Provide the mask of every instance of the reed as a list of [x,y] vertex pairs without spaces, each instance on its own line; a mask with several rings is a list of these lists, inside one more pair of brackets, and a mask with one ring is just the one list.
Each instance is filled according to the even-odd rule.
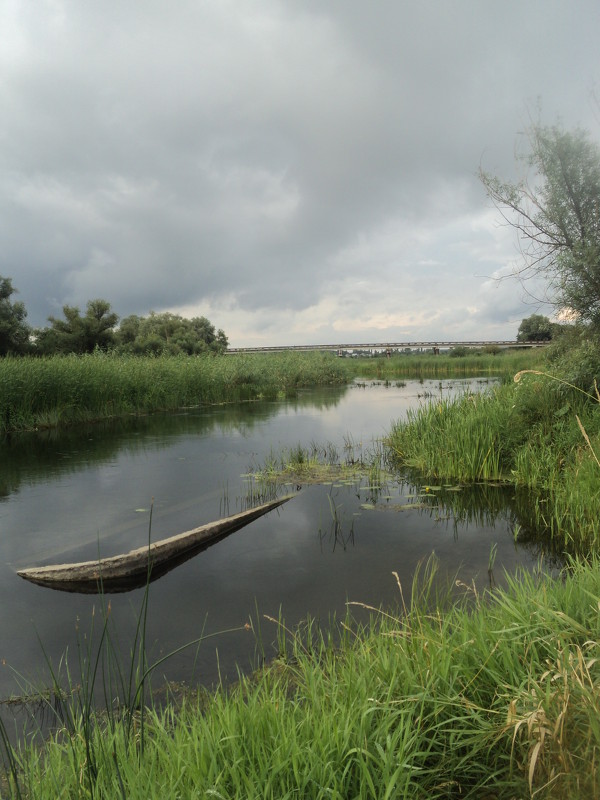
[[[520,797],[553,798],[598,796],[600,745],[600,624],[597,611],[600,594],[600,561],[593,559],[588,563],[573,563],[560,581],[538,574],[509,579],[507,589],[479,595],[460,584],[460,597],[437,578],[434,561],[424,565],[407,598],[399,584],[398,609],[382,611],[351,603],[354,612],[335,626],[320,627],[310,620],[292,632],[281,619],[266,618],[262,625],[275,625],[278,643],[276,661],[228,689],[221,687],[208,700],[188,695],[181,704],[147,710],[143,753],[134,745],[140,729],[109,725],[100,715],[91,729],[76,728],[73,736],[57,735],[42,749],[24,748],[18,756],[25,798],[162,798],[166,797],[265,798]],[[82,777],[90,749],[98,755],[93,791]],[[357,622],[358,613],[370,615],[367,622]]]
[[326,483],[337,479],[354,483],[366,479],[371,485],[380,483],[383,473],[382,466],[387,455],[380,442],[375,441],[367,447],[353,441],[351,437],[346,437],[342,454],[334,443],[328,442],[323,444],[313,441],[309,445],[297,444],[289,448],[284,448],[277,452],[272,450],[263,462],[250,465],[248,474],[244,477],[263,483],[288,483],[292,482],[315,483]]
[[417,471],[430,478],[447,478],[460,481],[497,480],[507,479],[510,475],[512,452],[518,441],[511,418],[514,416],[511,399],[504,386],[493,393],[466,394],[456,399],[443,399],[428,403],[415,410],[409,410],[405,421],[395,423],[392,427],[387,442],[396,458],[396,463]]
[[190,406],[288,396],[305,386],[344,384],[350,375],[343,360],[328,354],[316,353],[257,354],[222,356],[140,357],[96,353],[84,356],[58,356],[46,358],[0,358],[0,433],[12,431],[61,426],[81,422]]
[[433,401],[409,413],[406,420],[393,425],[387,441],[397,467],[416,471],[427,478],[472,482],[484,480],[503,481],[528,490],[536,527],[552,541],[553,551],[560,547],[571,553],[585,554],[600,546],[600,493],[598,489],[598,465],[594,454],[600,451],[600,404],[594,396],[541,371],[528,372],[518,383],[504,384],[488,392],[475,395],[468,394],[452,400]]
[[437,355],[416,353],[395,355],[389,358],[382,356],[370,359],[364,358],[353,360],[353,369],[356,375],[367,378],[388,379],[403,378],[433,378],[487,376],[503,377],[510,379],[519,370],[534,368],[542,363],[544,358],[542,349],[524,349],[520,350],[504,350],[494,353],[477,350],[459,358],[444,354]]

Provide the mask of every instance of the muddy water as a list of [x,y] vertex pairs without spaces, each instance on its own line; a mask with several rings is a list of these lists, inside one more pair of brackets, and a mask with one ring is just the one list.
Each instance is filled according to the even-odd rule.
[[[92,628],[99,629],[100,598],[66,593],[31,585],[17,576],[17,568],[117,554],[147,543],[152,506],[151,539],[167,537],[243,508],[251,485],[246,475],[294,446],[326,445],[343,460],[351,450],[356,458],[364,455],[411,406],[467,389],[485,390],[485,385],[460,381],[408,382],[404,385],[365,384],[303,392],[293,400],[194,409],[61,434],[49,433],[15,437],[1,444],[0,453],[0,699],[27,689],[23,676],[39,684],[48,679],[48,658],[56,666],[64,652],[75,668],[78,653],[88,645]],[[276,628],[262,616],[283,617],[291,627],[310,614],[322,620],[345,613],[347,600],[378,606],[400,601],[394,571],[408,587],[419,562],[435,551],[443,573],[460,575],[464,581],[488,586],[490,553],[494,552],[494,577],[536,564],[536,548],[515,545],[513,533],[518,516],[511,497],[494,489],[452,510],[436,499],[442,488],[426,492],[395,475],[372,487],[366,479],[320,485],[293,483],[294,500],[188,561],[152,584],[150,591],[147,640],[151,660],[191,640],[261,619],[262,643],[266,657],[275,654]],[[252,633],[246,630],[216,636],[173,658],[160,668],[158,678],[207,683],[253,665],[259,648]],[[144,592],[140,589],[111,597],[110,618],[119,648],[129,653]]]

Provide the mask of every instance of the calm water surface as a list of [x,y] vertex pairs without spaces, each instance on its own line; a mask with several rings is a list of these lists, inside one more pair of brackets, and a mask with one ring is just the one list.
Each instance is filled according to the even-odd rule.
[[[99,597],[64,593],[32,585],[17,576],[17,568],[117,554],[148,542],[149,510],[153,502],[152,537],[156,541],[241,509],[248,485],[244,476],[271,456],[299,444],[334,443],[342,456],[350,440],[357,454],[370,449],[408,409],[434,396],[483,387],[476,382],[414,382],[399,387],[373,383],[305,392],[293,400],[225,406],[157,416],[65,434],[50,433],[15,437],[0,447],[0,698],[20,691],[16,673],[39,682],[47,678],[46,655],[56,664],[65,650],[74,665],[78,646],[85,643]],[[189,560],[151,585],[147,642],[153,659],[204,633],[218,632],[264,615],[282,616],[291,627],[310,614],[323,620],[344,614],[347,600],[379,606],[399,602],[394,570],[407,588],[420,560],[435,552],[446,572],[486,586],[491,548],[496,550],[494,574],[532,566],[538,557],[532,549],[514,545],[514,517],[509,500],[495,503],[497,513],[480,512],[460,520],[446,510],[397,511],[399,505],[418,501],[416,488],[399,479],[391,480],[373,498],[364,484],[294,485],[294,500]],[[211,683],[217,675],[235,676],[236,664],[249,668],[256,654],[253,633],[239,632],[209,639],[197,649],[169,660],[160,672],[170,679]],[[129,651],[143,590],[111,596],[111,612],[124,653]],[[274,654],[275,625],[261,622],[266,656]],[[377,501],[375,511],[362,508],[368,499]],[[339,523],[336,537],[332,508]]]

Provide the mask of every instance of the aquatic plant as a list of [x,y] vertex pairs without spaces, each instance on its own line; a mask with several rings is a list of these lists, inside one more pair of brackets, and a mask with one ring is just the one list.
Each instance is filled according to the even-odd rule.
[[434,378],[484,376],[495,376],[510,380],[517,371],[528,368],[534,368],[543,363],[544,358],[542,349],[503,350],[495,354],[477,350],[469,350],[464,357],[454,358],[447,354],[434,355],[430,353],[413,352],[408,354],[394,354],[391,358],[383,357],[355,359],[352,364],[355,374],[361,377],[394,380],[398,378]]
[[0,433],[67,425],[75,423],[201,405],[287,396],[306,386],[344,384],[350,375],[343,361],[330,354],[314,353],[256,354],[188,357],[168,356],[148,357],[96,353],[82,356],[0,358]]
[[397,468],[415,470],[425,477],[470,482],[485,480],[500,481],[528,489],[537,527],[552,539],[552,550],[560,547],[571,553],[587,553],[600,545],[600,491],[595,458],[600,438],[600,404],[598,395],[585,391],[558,376],[540,370],[526,369],[516,374],[516,381],[477,395],[467,395],[451,400],[434,400],[409,413],[406,420],[393,425],[387,441]]

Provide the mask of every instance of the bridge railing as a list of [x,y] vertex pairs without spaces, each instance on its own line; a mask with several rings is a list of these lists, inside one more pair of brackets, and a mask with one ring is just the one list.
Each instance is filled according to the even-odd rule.
[[495,341],[433,341],[412,341],[395,343],[391,342],[367,343],[355,343],[304,345],[291,345],[233,348],[229,348],[226,352],[231,354],[240,353],[263,352],[302,351],[335,351],[366,350],[393,351],[411,349],[450,349],[456,347],[465,347],[470,349],[490,347],[509,348],[521,348],[538,347],[548,345],[548,341],[519,342],[507,340]]

